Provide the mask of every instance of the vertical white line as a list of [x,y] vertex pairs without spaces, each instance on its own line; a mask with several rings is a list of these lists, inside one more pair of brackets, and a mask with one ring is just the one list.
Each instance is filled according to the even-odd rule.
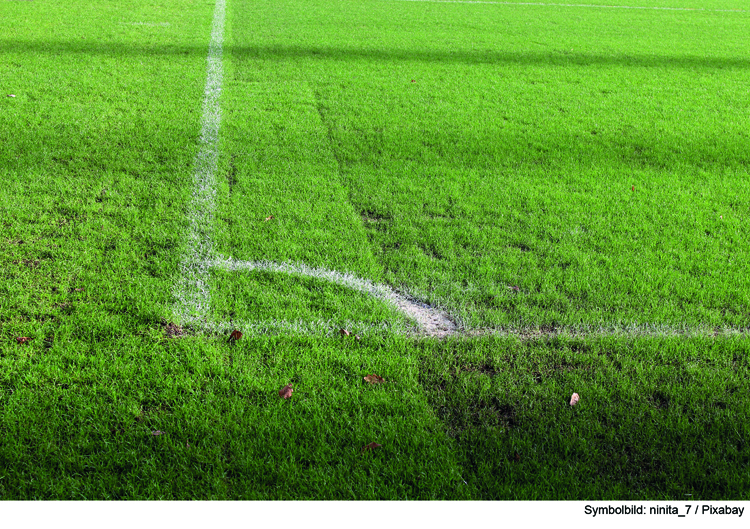
[[185,252],[180,266],[181,278],[175,290],[178,302],[175,308],[175,317],[183,326],[205,321],[210,306],[209,275],[209,262],[212,256],[212,228],[215,194],[215,178],[219,149],[219,131],[221,118],[220,97],[223,79],[222,54],[225,14],[225,0],[216,0],[207,63],[207,73],[204,94],[199,151],[194,162],[193,181],[193,198],[188,212],[190,223]]

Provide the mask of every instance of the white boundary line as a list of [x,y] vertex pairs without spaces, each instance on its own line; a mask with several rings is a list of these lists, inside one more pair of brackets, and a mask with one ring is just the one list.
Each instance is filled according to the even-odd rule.
[[219,258],[207,264],[214,268],[232,271],[243,271],[262,270],[314,278],[341,285],[351,289],[365,293],[389,303],[407,316],[416,321],[423,333],[432,336],[441,336],[455,333],[458,327],[444,312],[399,293],[387,286],[377,284],[349,273],[344,273],[320,267],[311,267],[303,263],[276,263],[265,261],[238,261],[233,259]]
[[174,315],[182,324],[193,325],[206,321],[210,305],[210,294],[208,284],[209,270],[206,264],[212,257],[212,228],[215,197],[215,178],[219,149],[219,130],[221,118],[220,97],[223,78],[222,55],[225,15],[225,0],[216,0],[207,61],[207,76],[205,86],[199,151],[194,162],[193,183],[193,198],[189,211],[190,226],[187,237],[187,247],[180,266],[181,280],[177,285],[175,294],[178,300]]
[[672,7],[634,6],[610,5],[584,4],[548,3],[530,2],[507,2],[483,0],[387,0],[385,1],[408,2],[446,3],[467,4],[485,4],[511,6],[529,6],[552,7],[566,7],[589,8],[615,9],[653,10],[676,11],[720,12],[732,12],[745,13],[750,11],[741,9],[718,9],[696,8]]

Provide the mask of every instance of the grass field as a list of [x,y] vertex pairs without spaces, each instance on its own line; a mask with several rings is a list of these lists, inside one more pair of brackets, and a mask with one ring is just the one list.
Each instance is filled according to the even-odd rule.
[[[547,3],[372,0],[170,0],[78,1],[0,1],[0,499],[234,499],[749,500],[750,458],[750,169],[749,9],[735,0],[623,0],[612,7]],[[278,392],[290,383],[294,393],[286,400]],[[385,379],[373,385],[363,378],[373,373]]]

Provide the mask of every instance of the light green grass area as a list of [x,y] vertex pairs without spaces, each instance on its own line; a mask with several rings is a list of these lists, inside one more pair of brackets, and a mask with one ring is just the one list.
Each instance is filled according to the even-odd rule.
[[[276,129],[275,143],[259,137],[249,175],[259,178],[258,164],[286,163],[271,156],[281,141],[322,155],[331,150],[353,209],[359,215],[374,253],[387,282],[450,312],[464,328],[566,328],[570,330],[705,327],[747,328],[750,323],[750,283],[747,222],[750,200],[748,144],[747,47],[742,30],[750,15],[688,12],[577,10],[561,7],[478,5],[384,1],[307,4],[303,16],[291,3],[247,3],[241,14],[244,23],[233,28],[232,56],[238,63],[228,90],[247,103],[235,111],[232,99],[227,105],[243,124],[255,122],[258,91],[268,103],[290,101]],[[317,128],[307,122],[315,104],[331,142],[323,147],[297,130]],[[273,179],[285,181],[294,178],[295,172],[282,170]],[[245,125],[243,140],[256,137],[254,127]],[[240,241],[249,231],[239,225],[233,234]]]
[[[703,8],[706,12],[396,1],[226,1],[219,154],[211,234],[215,255],[240,263],[301,263],[388,287],[445,310],[459,325],[459,332],[444,340],[403,334],[415,322],[384,300],[328,280],[267,270],[206,269],[206,319],[242,329],[240,340],[179,322],[178,290],[191,249],[190,229],[214,2],[181,1],[0,2],[0,259],[0,499],[132,499],[749,500],[750,350],[745,333],[750,325],[748,132],[749,128],[747,11],[732,0],[628,0],[618,5]],[[291,382],[294,394],[283,400],[277,392]],[[369,374],[385,377],[382,385],[365,382]],[[510,336],[471,336],[501,330]],[[341,337],[339,327],[361,334]]]

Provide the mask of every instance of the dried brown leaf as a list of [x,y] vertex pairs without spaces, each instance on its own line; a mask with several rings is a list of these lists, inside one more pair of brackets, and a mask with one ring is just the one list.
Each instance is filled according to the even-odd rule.
[[293,390],[292,385],[291,383],[279,390],[279,396],[285,399],[287,399],[291,397]]
[[274,218],[274,217],[275,216],[271,215],[267,217],[266,216],[265,221],[268,221]]
[[342,336],[350,336],[351,333],[347,330],[342,328],[342,329],[339,331]]
[[360,336],[355,334],[354,336],[357,341],[360,341],[361,339],[361,337]]
[[384,378],[379,376],[375,374],[371,374],[362,378],[366,381],[371,384],[375,384],[382,383],[384,382]]
[[369,443],[369,444],[362,447],[362,452],[364,452],[368,450],[372,450],[380,447],[383,446],[379,444],[374,442]]
[[15,338],[19,344],[23,344],[34,338],[28,337],[17,337]]
[[234,330],[230,335],[228,341],[229,342],[234,342],[238,340],[242,337],[242,333],[238,330]]
[[571,406],[575,406],[579,401],[579,396],[577,393],[573,393],[570,400],[570,404]]

